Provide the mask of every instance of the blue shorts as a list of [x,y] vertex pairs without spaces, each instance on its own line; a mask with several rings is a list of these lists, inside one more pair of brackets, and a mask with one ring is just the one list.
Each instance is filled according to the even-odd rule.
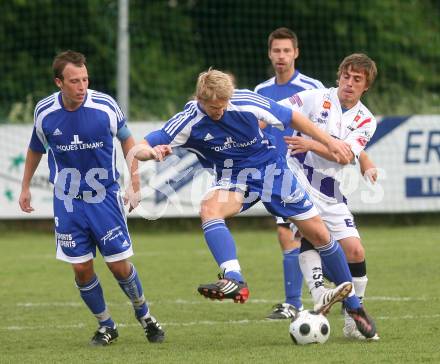
[[252,168],[244,169],[240,171],[231,171],[223,170],[221,174],[217,178],[213,189],[223,189],[239,191],[243,192],[245,197],[242,209],[243,212],[261,200],[268,212],[275,216],[283,217],[284,219],[291,218],[298,220],[304,220],[319,215],[317,211],[304,188],[298,182],[295,176],[289,168],[285,159],[280,156],[277,160],[270,164]]
[[98,248],[106,262],[113,262],[125,259],[133,255],[131,240],[129,235],[119,186],[116,184],[106,190],[102,201],[98,203],[88,202],[81,194],[70,200],[72,209],[66,207],[66,202],[54,196],[55,239],[56,243],[56,258],[71,263],[83,263],[96,257],[96,248]]

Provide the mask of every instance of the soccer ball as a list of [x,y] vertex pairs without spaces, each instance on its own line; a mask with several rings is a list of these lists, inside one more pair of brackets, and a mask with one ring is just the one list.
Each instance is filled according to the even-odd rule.
[[326,317],[313,311],[305,310],[299,312],[290,324],[289,329],[290,336],[295,344],[302,345],[313,343],[325,343],[328,339],[330,335],[330,325]]

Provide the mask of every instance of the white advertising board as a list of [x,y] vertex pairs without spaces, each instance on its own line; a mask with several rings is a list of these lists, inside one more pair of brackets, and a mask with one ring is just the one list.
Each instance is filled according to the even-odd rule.
[[[440,211],[440,115],[428,116],[390,117],[380,118],[377,130],[366,150],[379,169],[379,178],[375,186],[367,182],[360,175],[358,166],[350,166],[344,174],[342,186],[353,212],[363,213],[412,212]],[[149,161],[141,164],[140,173],[142,184],[142,203],[130,216],[151,219],[182,216],[197,216],[200,201],[204,192],[210,186],[212,177],[201,166],[194,155],[182,149],[176,149],[173,156],[160,163]],[[52,218],[52,187],[48,180],[47,156],[44,156],[35,174],[31,188],[34,213],[26,214],[19,209],[18,203],[27,147],[32,129],[32,125],[0,125],[0,137],[3,142],[0,146],[0,219],[17,218]],[[160,127],[163,123],[131,122],[130,128],[137,141],[142,139],[145,134]],[[118,169],[121,173],[121,185],[125,184],[126,169],[121,150],[118,150]],[[262,205],[258,204],[245,213],[252,215],[267,215]]]

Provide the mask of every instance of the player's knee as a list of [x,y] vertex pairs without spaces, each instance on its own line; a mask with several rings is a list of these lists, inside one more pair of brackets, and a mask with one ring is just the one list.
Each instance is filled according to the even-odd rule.
[[323,246],[329,243],[331,238],[328,230],[318,214],[317,215],[309,219],[302,221],[298,221],[294,222],[297,226],[302,236],[308,240],[314,247],[318,247]]
[[347,260],[350,262],[361,262],[365,260],[365,251],[362,245],[359,243],[360,244],[353,245],[349,247],[345,253],[346,253]]
[[317,247],[325,245],[329,243],[330,239],[330,235],[326,229],[317,229],[315,230],[307,233],[307,237],[306,235],[304,235],[307,240],[314,246]]
[[293,238],[292,229],[291,231],[288,225],[277,225],[278,240],[281,242],[281,241],[285,241],[292,240]]
[[209,220],[213,218],[217,218],[220,217],[220,212],[217,207],[211,204],[202,204],[200,210],[199,214],[202,220],[204,221]]
[[132,271],[132,267],[131,263],[127,260],[123,260],[106,264],[116,279],[121,280],[127,279],[130,275]]
[[94,276],[95,275],[92,261],[87,261],[89,262],[81,263],[77,263],[72,265],[77,283],[81,284],[85,284],[89,282]]
[[283,250],[291,250],[299,247],[300,245],[300,241],[294,239],[294,235],[289,226],[280,225],[279,224],[277,228],[278,238],[279,242],[282,249]]

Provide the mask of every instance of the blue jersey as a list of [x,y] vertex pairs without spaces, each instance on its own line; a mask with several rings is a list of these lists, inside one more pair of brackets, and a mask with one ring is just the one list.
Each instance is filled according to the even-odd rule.
[[[324,85],[319,81],[302,74],[296,69],[291,79],[285,84],[276,84],[276,78],[274,77],[256,86],[255,92],[276,101],[279,101],[289,97],[301,91],[309,89],[324,88]],[[287,146],[283,139],[283,136],[291,136],[293,132],[292,128],[288,128],[283,131],[274,128],[269,124],[264,130],[274,136],[276,140],[276,146],[280,154],[286,155],[287,151]]]
[[34,128],[29,148],[35,152],[44,153],[48,151],[48,160],[50,172],[50,180],[56,187],[65,192],[70,191],[73,185],[73,190],[79,192],[109,188],[118,178],[118,173],[116,169],[116,159],[115,136],[120,132],[126,129],[126,120],[121,110],[113,98],[105,94],[89,89],[82,105],[74,111],[65,110],[60,92],[55,93],[39,102],[36,106],[34,116]]
[[290,125],[293,111],[278,104],[272,100],[259,95],[249,90],[235,90],[221,119],[217,121],[211,120],[196,101],[191,101],[187,103],[183,111],[174,116],[160,129],[149,134],[145,138],[150,145],[168,144],[173,147],[181,146],[196,154],[202,165],[206,168],[211,168],[216,171],[225,167],[237,170],[259,166],[276,161],[278,154],[274,146],[273,138],[261,130],[258,125],[258,119],[283,130]]

